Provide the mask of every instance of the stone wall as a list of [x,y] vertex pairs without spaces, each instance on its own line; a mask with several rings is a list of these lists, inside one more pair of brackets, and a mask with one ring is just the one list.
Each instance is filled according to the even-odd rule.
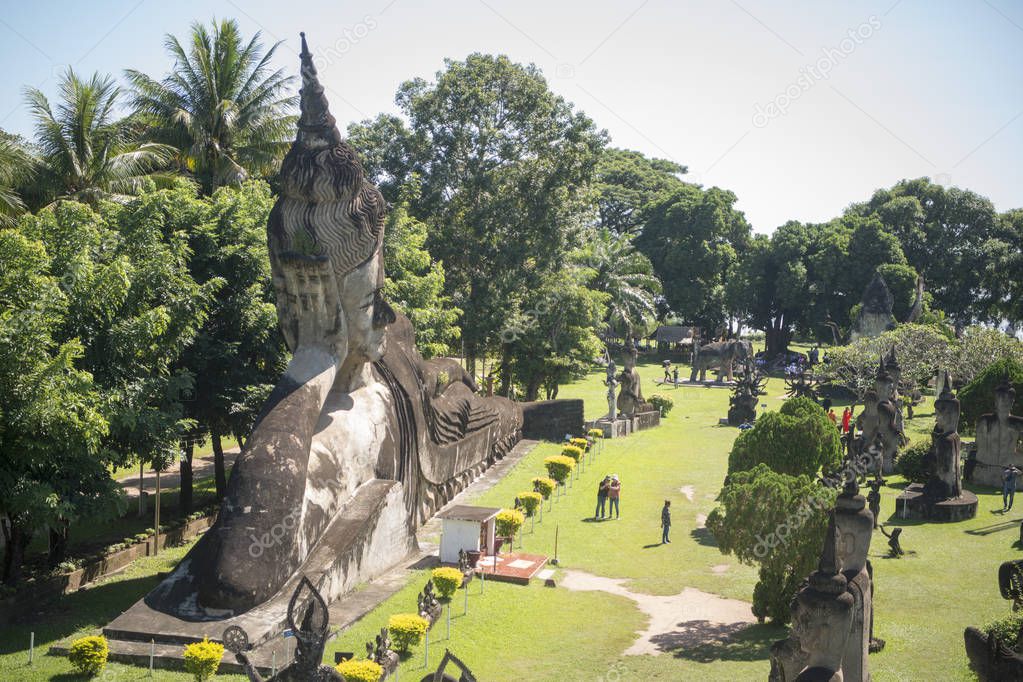
[[521,403],[523,418],[522,436],[527,439],[562,441],[566,433],[576,436],[584,435],[584,414],[583,399],[564,399]]

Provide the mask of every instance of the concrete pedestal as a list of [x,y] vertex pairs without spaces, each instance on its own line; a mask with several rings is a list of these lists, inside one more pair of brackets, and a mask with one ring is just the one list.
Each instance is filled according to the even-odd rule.
[[964,489],[959,498],[937,502],[930,501],[923,493],[924,484],[914,483],[907,487],[903,493],[898,496],[896,506],[897,514],[902,518],[923,519],[942,522],[952,522],[970,519],[975,517],[978,505],[978,499],[974,493]]

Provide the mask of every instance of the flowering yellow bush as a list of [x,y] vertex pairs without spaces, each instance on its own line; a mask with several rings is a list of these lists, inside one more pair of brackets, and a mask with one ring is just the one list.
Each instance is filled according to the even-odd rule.
[[97,675],[103,670],[107,662],[109,651],[107,641],[104,636],[87,636],[75,640],[69,648],[68,659],[76,671],[84,675],[92,676]]
[[388,623],[389,634],[398,652],[407,652],[410,647],[420,643],[428,628],[428,621],[417,614],[395,614],[390,617]]
[[562,448],[561,455],[572,458],[575,462],[579,462],[583,458],[584,454],[583,448],[573,445],[568,445]]
[[366,659],[349,659],[340,663],[336,666],[336,670],[345,678],[346,682],[379,682],[383,674],[383,668],[374,661]]
[[543,499],[548,499],[555,489],[557,482],[551,478],[541,477],[537,477],[532,479],[534,491],[542,495]]
[[576,464],[576,460],[571,457],[561,455],[549,456],[543,461],[550,477],[560,484],[567,480]]
[[573,438],[569,441],[570,444],[579,448],[585,451],[589,448],[589,441],[585,438]]
[[587,435],[592,438],[603,438],[603,430],[598,428],[595,428],[588,430]]
[[183,654],[186,670],[191,673],[197,682],[202,682],[214,676],[218,670],[224,651],[224,645],[205,639],[201,642],[186,645]]
[[526,517],[532,517],[541,504],[543,497],[540,492],[520,492],[517,496],[523,509],[524,509]]
[[449,599],[462,584],[464,577],[461,571],[456,568],[450,567],[440,567],[432,570],[432,581],[442,599]]
[[504,537],[514,537],[523,524],[525,517],[521,511],[510,509],[503,509],[497,514],[496,521],[496,527],[497,535]]

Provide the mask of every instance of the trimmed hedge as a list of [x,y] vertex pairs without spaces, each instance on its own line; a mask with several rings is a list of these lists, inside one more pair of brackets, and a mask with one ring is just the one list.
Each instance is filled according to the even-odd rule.
[[532,517],[536,512],[542,502],[543,498],[542,494],[538,492],[520,492],[517,496],[522,507],[525,513],[526,517]]
[[994,400],[996,387],[1001,383],[1007,371],[1011,382],[1016,391],[1016,399],[1012,410],[1013,414],[1023,414],[1023,365],[1011,358],[1005,358],[991,364],[983,370],[968,384],[959,391],[958,396],[961,405],[960,432],[973,433],[980,415],[995,412]]
[[408,651],[411,646],[419,645],[428,629],[428,621],[417,614],[395,614],[390,617],[388,623],[388,631],[397,651],[403,653]]
[[496,521],[496,531],[498,536],[511,538],[514,537],[523,524],[525,517],[523,513],[517,510],[509,509],[503,509],[497,514]]
[[379,682],[383,674],[383,668],[377,663],[368,659],[349,659],[340,663],[336,666],[336,670],[342,675],[347,682]]
[[578,446],[572,445],[568,445],[562,448],[561,455],[572,458],[577,464],[584,456],[584,450]]
[[544,461],[544,465],[551,479],[554,479],[557,483],[562,484],[568,479],[576,464],[576,459],[562,455],[548,456]]
[[587,434],[589,437],[597,439],[598,438],[603,438],[603,430],[598,428],[593,428],[588,431]]
[[555,490],[557,483],[554,479],[545,477],[537,477],[532,479],[533,488],[535,492],[539,493],[544,499],[548,499]]
[[931,451],[932,443],[926,440],[920,440],[912,443],[897,455],[894,465],[895,472],[902,475],[909,481],[915,483],[926,483],[929,478],[924,462],[924,457]]
[[648,402],[656,408],[659,412],[661,417],[667,417],[668,413],[673,409],[674,401],[669,397],[658,394],[654,394],[649,398]]
[[192,643],[185,646],[183,655],[186,671],[193,675],[194,679],[198,682],[202,682],[214,676],[218,670],[225,649],[223,645],[204,638],[202,642]]
[[102,672],[106,665],[109,653],[108,643],[104,636],[87,636],[74,640],[69,649],[68,658],[70,663],[78,673],[89,676],[95,676]]
[[461,571],[456,568],[450,567],[441,567],[433,569],[431,579],[438,592],[441,599],[450,599],[451,597],[462,584],[464,577]]
[[826,412],[810,398],[798,397],[786,401],[778,412],[768,412],[758,417],[753,427],[739,434],[729,455],[728,472],[747,471],[762,463],[779,473],[795,476],[804,475],[815,476],[822,468],[826,471],[838,466],[844,456],[838,431],[828,418]]

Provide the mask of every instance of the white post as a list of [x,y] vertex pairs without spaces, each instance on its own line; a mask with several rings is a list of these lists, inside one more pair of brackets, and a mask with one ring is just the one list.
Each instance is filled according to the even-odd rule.
[[464,610],[463,615],[467,615],[468,611],[468,585],[464,589]]
[[446,622],[446,639],[450,640],[450,633],[451,617],[450,610],[451,612],[450,605],[451,607],[450,600],[447,605]]
[[276,651],[275,649],[272,653],[272,668],[271,677],[277,676],[276,675]]
[[153,676],[154,663],[155,651],[155,639],[151,639],[151,644],[149,660],[149,677]]
[[30,645],[28,665],[33,665],[34,657],[34,644],[35,634],[33,630],[30,634]]
[[429,635],[430,633],[428,628],[425,637],[425,649],[424,668],[428,668],[429,664]]

